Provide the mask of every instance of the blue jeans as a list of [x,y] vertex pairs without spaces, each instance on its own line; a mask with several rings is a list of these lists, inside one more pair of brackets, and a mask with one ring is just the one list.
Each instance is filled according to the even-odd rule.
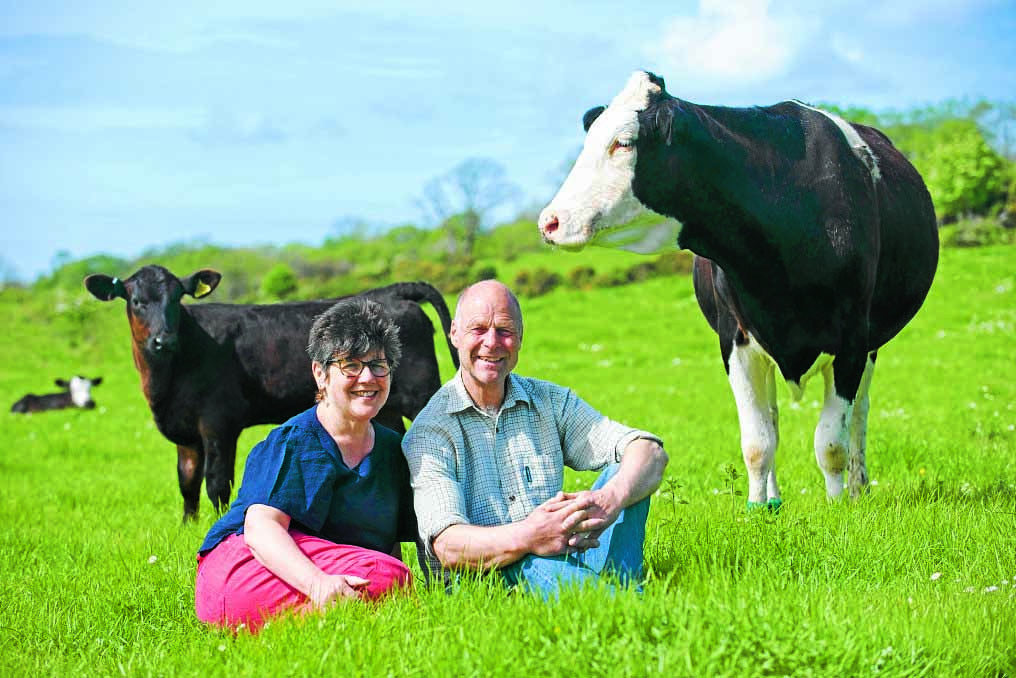
[[[650,499],[647,497],[621,511],[616,521],[603,532],[599,539],[599,546],[577,554],[554,556],[528,555],[501,570],[507,585],[531,589],[542,594],[545,599],[557,593],[561,587],[573,586],[577,587],[597,582],[602,574],[613,573],[621,584],[637,583],[642,573],[644,539]],[[591,489],[599,489],[615,475],[620,465],[613,464],[605,467]]]

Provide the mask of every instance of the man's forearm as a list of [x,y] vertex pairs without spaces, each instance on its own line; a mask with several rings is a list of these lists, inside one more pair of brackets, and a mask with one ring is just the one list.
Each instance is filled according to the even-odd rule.
[[524,528],[519,522],[505,525],[489,527],[461,524],[452,525],[445,529],[434,539],[433,548],[436,555],[443,566],[450,569],[485,570],[504,567],[520,559],[529,552],[524,535]]
[[634,440],[627,446],[618,471],[603,489],[611,494],[619,511],[636,503],[652,493],[660,486],[669,457],[659,444],[651,440],[639,438]]

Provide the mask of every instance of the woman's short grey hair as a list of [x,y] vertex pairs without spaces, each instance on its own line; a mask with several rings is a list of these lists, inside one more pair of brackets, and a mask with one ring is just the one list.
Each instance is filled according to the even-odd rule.
[[382,351],[393,370],[399,363],[402,351],[397,327],[388,312],[380,303],[361,297],[353,297],[339,301],[315,319],[310,332],[307,352],[312,361],[325,365],[337,358],[359,359],[374,351]]

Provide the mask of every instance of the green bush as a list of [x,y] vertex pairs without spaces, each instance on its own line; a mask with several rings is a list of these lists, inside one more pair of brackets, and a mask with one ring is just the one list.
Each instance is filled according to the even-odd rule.
[[573,269],[568,273],[567,278],[568,284],[572,287],[579,289],[590,289],[594,286],[594,282],[596,277],[596,272],[594,268],[590,266],[580,266]]
[[513,290],[517,295],[529,297],[537,297],[548,293],[561,284],[562,280],[560,275],[543,268],[539,268],[532,271],[523,269],[517,273],[513,282]]
[[943,246],[960,247],[976,247],[1000,244],[1009,244],[1016,243],[1016,230],[1004,227],[1000,220],[988,217],[980,217],[961,220],[940,228],[940,240]]
[[299,288],[298,280],[290,265],[283,263],[278,263],[267,272],[261,283],[261,293],[270,300],[283,300],[291,298],[296,294]]

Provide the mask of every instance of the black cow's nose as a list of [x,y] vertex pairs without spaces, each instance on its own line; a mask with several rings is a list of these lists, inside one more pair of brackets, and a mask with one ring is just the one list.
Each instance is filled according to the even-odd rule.
[[152,338],[151,343],[152,350],[157,353],[162,352],[170,352],[175,350],[176,344],[175,338],[170,336],[157,336]]

